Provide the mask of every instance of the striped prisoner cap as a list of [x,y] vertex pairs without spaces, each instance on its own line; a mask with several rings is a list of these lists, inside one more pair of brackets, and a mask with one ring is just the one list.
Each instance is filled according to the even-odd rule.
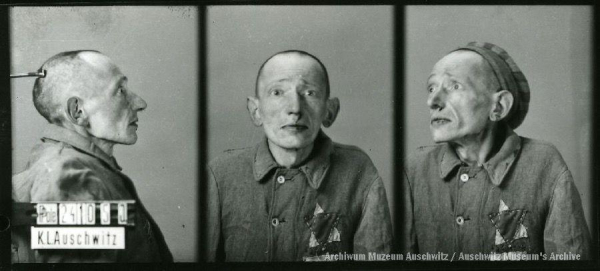
[[512,93],[514,100],[513,106],[505,119],[506,123],[513,129],[519,127],[527,114],[530,100],[530,91],[527,79],[514,61],[505,50],[491,43],[483,42],[470,42],[466,45],[455,50],[467,50],[475,52],[482,56],[491,66],[496,77],[501,86],[501,89],[505,89]]

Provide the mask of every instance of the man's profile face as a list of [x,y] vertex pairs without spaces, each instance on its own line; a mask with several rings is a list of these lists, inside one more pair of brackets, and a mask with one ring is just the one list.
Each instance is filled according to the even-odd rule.
[[262,121],[262,125],[268,139],[272,143],[284,149],[296,149],[306,147],[313,143],[327,114],[327,87],[323,71],[318,62],[310,57],[294,53],[286,53],[275,56],[265,64],[257,85],[259,103],[258,112]]
[[103,55],[95,53],[82,53],[81,57],[88,61],[90,65],[91,71],[90,77],[92,82],[89,86],[90,96],[84,102],[83,107],[88,116],[89,126],[89,133],[95,137],[104,140],[115,143],[126,144],[134,144],[137,140],[137,122],[138,120],[137,113],[147,107],[146,102],[127,88],[127,79],[116,65],[107,57]]
[[430,111],[430,128],[433,139],[436,143],[443,142],[457,142],[463,140],[469,140],[469,138],[482,132],[488,123],[492,102],[491,96],[492,90],[488,90],[487,84],[489,73],[482,65],[488,65],[482,57],[475,52],[465,51],[456,51],[447,55],[436,63],[427,83],[427,87],[429,94],[427,101]]

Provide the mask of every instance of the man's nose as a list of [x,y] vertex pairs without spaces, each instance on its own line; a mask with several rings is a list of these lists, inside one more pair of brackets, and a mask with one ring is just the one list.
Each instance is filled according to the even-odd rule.
[[286,100],[286,110],[288,114],[300,114],[302,105],[302,97],[296,91],[292,91],[288,96]]
[[136,94],[132,92],[130,92],[131,96],[130,97],[133,110],[140,111],[146,109],[147,105],[147,103],[141,97]]
[[433,89],[431,93],[430,91],[427,101],[427,104],[430,109],[438,110],[444,107],[444,95],[445,95],[443,90],[440,86],[440,88]]

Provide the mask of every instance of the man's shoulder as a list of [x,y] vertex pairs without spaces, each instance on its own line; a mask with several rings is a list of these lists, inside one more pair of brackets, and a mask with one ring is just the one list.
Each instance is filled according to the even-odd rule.
[[209,166],[212,170],[217,171],[224,169],[230,168],[234,166],[238,166],[245,163],[252,162],[254,159],[256,146],[253,147],[249,147],[232,149],[228,149],[224,151],[218,156],[209,162]]
[[379,176],[378,171],[375,165],[368,154],[362,149],[353,145],[342,144],[334,142],[333,145],[333,150],[330,162],[335,171],[346,174],[356,174],[364,176],[366,177],[358,179],[372,181],[374,176]]
[[543,140],[533,139],[525,137],[521,137],[521,147],[520,160],[522,160],[531,167],[534,164],[542,164],[548,166],[546,167],[560,168],[559,171],[562,171],[566,169],[566,164],[562,156],[559,151],[554,144]]
[[435,144],[433,145],[427,145],[418,147],[410,152],[408,156],[407,162],[407,166],[412,166],[421,165],[425,166],[426,163],[432,159],[437,159],[446,147],[446,144]]
[[357,146],[344,144],[333,142],[333,154],[337,157],[342,157],[354,161],[358,163],[372,163],[370,158],[366,152]]
[[32,149],[29,162],[27,168],[22,172],[16,175],[30,171],[34,171],[42,169],[50,172],[62,168],[66,165],[81,164],[86,164],[90,160],[90,156],[77,150],[71,146],[62,142],[48,141],[50,142],[43,142],[38,144]]
[[440,144],[435,144],[422,146],[418,147],[413,151],[414,155],[421,155],[425,156],[439,153],[445,146],[444,142]]
[[40,151],[34,154],[39,157],[39,161],[54,167],[63,167],[66,165],[79,165],[82,167],[90,166],[92,164],[99,164],[100,160],[64,142],[48,141],[39,145]]
[[521,140],[522,149],[524,153],[529,154],[540,156],[545,154],[550,156],[559,155],[560,157],[560,153],[555,145],[547,141],[525,137],[520,136]]
[[86,180],[93,176],[94,164],[99,164],[94,158],[86,154],[63,142],[47,141],[36,145],[32,151],[29,163],[26,169],[12,177],[13,191],[13,198],[17,201],[29,201],[29,197],[37,194],[49,196],[45,194],[59,193],[61,188],[65,188],[68,182],[72,183],[82,175],[86,176]]

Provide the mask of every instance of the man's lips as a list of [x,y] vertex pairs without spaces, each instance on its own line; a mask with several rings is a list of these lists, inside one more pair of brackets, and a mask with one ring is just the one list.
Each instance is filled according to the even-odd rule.
[[137,122],[139,121],[137,119],[135,120],[129,123],[131,124],[128,125],[136,126],[137,127],[138,126]]
[[432,117],[430,123],[432,125],[441,125],[445,124],[449,122],[451,122],[450,119],[445,118],[441,117]]
[[287,130],[302,131],[308,129],[308,126],[300,124],[289,124],[281,127],[283,129]]

